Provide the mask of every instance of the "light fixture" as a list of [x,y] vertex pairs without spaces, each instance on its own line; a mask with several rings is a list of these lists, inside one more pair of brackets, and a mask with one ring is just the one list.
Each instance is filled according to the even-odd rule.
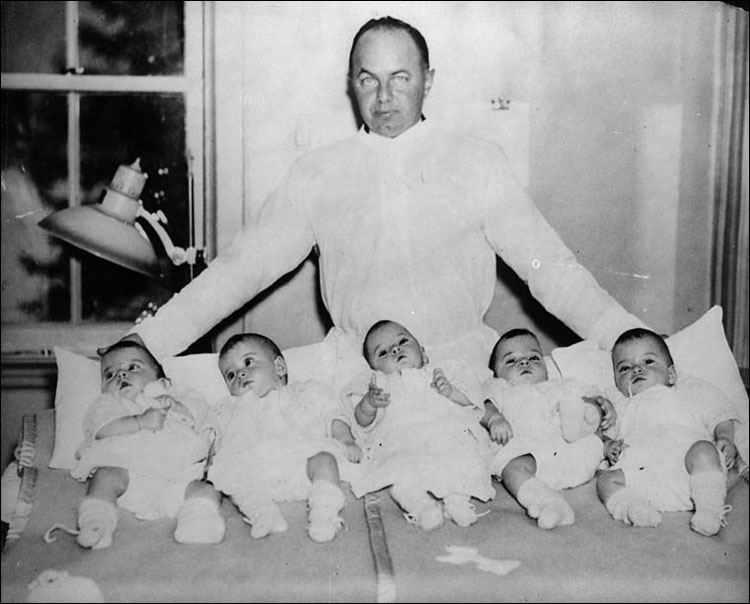
[[176,266],[186,263],[194,266],[200,253],[193,246],[186,249],[175,246],[162,224],[166,224],[166,218],[161,210],[151,213],[145,210],[139,198],[148,176],[140,169],[140,157],[131,165],[120,165],[113,179],[106,188],[102,203],[67,208],[47,216],[38,225],[60,239],[104,259],[149,276],[159,279],[165,278],[163,267],[145,230],[137,219],[141,219],[148,223],[161,242],[170,261]]

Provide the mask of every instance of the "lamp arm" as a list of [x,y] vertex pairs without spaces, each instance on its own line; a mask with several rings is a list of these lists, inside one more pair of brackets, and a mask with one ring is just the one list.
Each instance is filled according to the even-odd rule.
[[170,260],[177,266],[186,262],[191,265],[196,264],[196,256],[197,252],[196,248],[192,247],[186,249],[175,246],[167,232],[161,224],[158,215],[153,214],[144,209],[140,204],[136,217],[142,217],[149,223],[156,233],[161,241]]

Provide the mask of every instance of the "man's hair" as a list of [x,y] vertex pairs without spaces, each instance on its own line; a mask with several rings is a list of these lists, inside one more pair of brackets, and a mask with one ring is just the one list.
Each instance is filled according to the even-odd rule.
[[165,378],[166,376],[162,366],[147,348],[138,342],[131,340],[120,340],[105,349],[100,351],[100,357],[102,358],[106,355],[117,350],[132,348],[138,349],[146,353],[147,357],[152,363],[158,378]]
[[425,70],[429,69],[429,50],[425,39],[421,33],[415,28],[409,24],[401,20],[388,16],[377,19],[372,19],[365,23],[355,35],[352,42],[349,58],[349,76],[352,77],[353,59],[356,46],[360,38],[367,32],[371,30],[402,31],[406,32],[412,39],[417,47]]
[[266,336],[256,333],[239,333],[231,336],[220,349],[219,356],[221,358],[240,343],[253,343],[261,347],[273,359],[279,357],[284,358],[280,349],[275,342]]
[[645,328],[638,327],[627,330],[620,335],[613,344],[612,351],[620,345],[641,339],[649,339],[656,343],[662,353],[668,361],[669,365],[674,365],[674,361],[664,337],[657,333]]
[[502,343],[513,338],[521,336],[529,336],[533,338],[539,343],[538,336],[530,330],[526,328],[513,328],[503,333],[494,345],[489,361],[489,368],[491,369],[494,367],[499,348]]

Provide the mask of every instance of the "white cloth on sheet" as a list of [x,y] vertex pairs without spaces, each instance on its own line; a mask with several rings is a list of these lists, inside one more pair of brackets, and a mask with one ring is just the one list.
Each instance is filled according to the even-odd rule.
[[521,455],[531,454],[535,457],[537,468],[536,476],[553,489],[572,488],[588,481],[593,477],[603,458],[603,443],[596,435],[590,434],[570,443],[561,435],[560,404],[565,398],[598,394],[594,387],[579,381],[567,379],[549,380],[535,384],[511,384],[503,378],[491,378],[483,384],[484,397],[491,401],[511,425],[513,436],[504,446],[492,441],[492,472],[499,477],[509,461]]
[[300,156],[245,230],[202,273],[156,312],[134,328],[157,359],[180,352],[220,321],[304,261],[313,249],[318,250],[322,299],[336,329],[353,338],[355,351],[360,350],[365,331],[377,320],[385,318],[407,325],[428,350],[460,342],[479,364],[485,364],[497,335],[483,322],[496,290],[496,253],[527,283],[532,294],[544,307],[582,337],[596,339],[607,349],[623,329],[641,324],[600,287],[543,217],[513,174],[501,148],[487,141],[449,133],[427,119],[393,139],[360,131],[347,139]]
[[143,519],[175,516],[184,497],[185,488],[190,481],[201,478],[213,435],[208,423],[209,409],[201,395],[185,387],[174,386],[166,390],[168,394],[187,407],[193,416],[189,418],[177,410],[169,410],[162,430],[155,431],[143,429],[137,432],[97,439],[96,434],[105,425],[119,418],[141,414],[148,409],[162,407],[161,401],[141,393],[133,400],[103,393],[87,410],[84,419],[84,432],[86,440],[77,452],[78,459],[70,472],[72,477],[80,481],[86,481],[95,469],[105,466],[121,467],[129,471],[129,483],[125,493],[118,500],[118,504]]
[[228,495],[262,492],[269,494],[274,501],[307,500],[311,483],[307,473],[307,459],[320,452],[329,452],[336,458],[341,479],[349,482],[358,468],[346,459],[343,445],[331,437],[331,420],[339,415],[340,400],[334,391],[324,384],[310,380],[303,382],[296,382],[272,391],[261,399],[251,392],[238,397],[229,396],[218,404],[215,410],[219,431],[216,452],[211,464],[208,477],[218,489]]
[[660,511],[693,510],[688,473],[685,467],[685,455],[692,444],[700,440],[714,441],[714,431],[717,424],[727,420],[740,421],[732,403],[721,391],[702,379],[690,376],[681,378],[671,387],[655,385],[629,398],[614,389],[607,391],[617,410],[617,424],[611,435],[624,441],[626,446],[621,453],[618,462],[610,468],[623,470],[627,486],[635,490]]
[[[353,432],[364,453],[359,479],[351,483],[352,491],[357,497],[393,484],[405,484],[419,491],[431,492],[440,499],[451,493],[468,495],[486,501],[494,496],[489,467],[489,440],[486,430],[478,423],[483,414],[479,406],[462,407],[440,394],[430,385],[433,378],[433,367],[427,366],[420,369],[406,369],[399,373],[388,375],[371,370],[360,375],[345,388],[342,395]],[[389,406],[378,409],[374,422],[366,427],[359,426],[354,419],[354,410],[366,392],[374,373],[379,386],[391,395]],[[452,377],[446,370],[446,375],[450,381]]]

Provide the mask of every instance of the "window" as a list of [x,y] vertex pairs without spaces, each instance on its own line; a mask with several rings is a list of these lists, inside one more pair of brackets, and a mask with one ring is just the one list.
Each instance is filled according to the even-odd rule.
[[30,2],[2,1],[2,306],[3,352],[43,348],[56,344],[80,347],[83,339],[98,345],[122,334],[151,304],[160,305],[189,278],[189,268],[178,267],[168,282],[160,282],[101,259],[50,236],[36,224],[50,213],[69,206],[98,203],[119,165],[139,161],[148,176],[141,198],[148,212],[162,211],[168,220],[167,229],[176,246],[204,248],[204,51],[202,2]]

